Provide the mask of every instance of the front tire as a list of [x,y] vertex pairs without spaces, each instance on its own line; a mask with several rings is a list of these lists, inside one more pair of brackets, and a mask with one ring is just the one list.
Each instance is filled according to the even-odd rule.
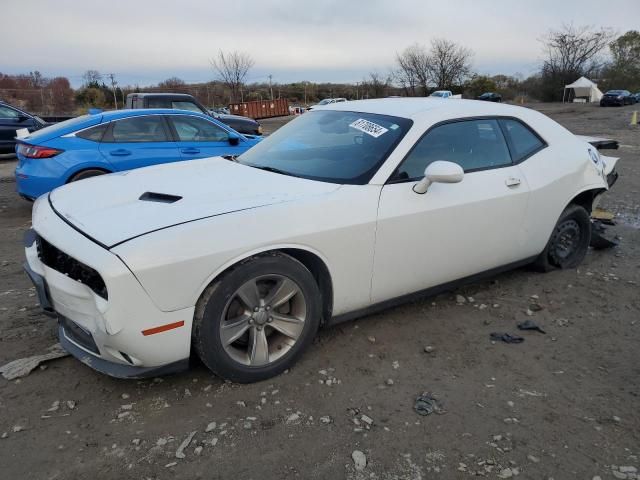
[[591,224],[589,214],[585,208],[579,205],[571,204],[562,213],[545,248],[532,265],[536,270],[546,272],[555,269],[566,269],[575,268],[584,260],[590,243],[591,233]]
[[253,257],[232,268],[206,288],[196,306],[193,330],[193,345],[202,362],[216,374],[233,382],[248,383],[263,380],[274,376],[291,367],[312,341],[319,327],[322,313],[320,290],[311,272],[299,261],[283,253],[275,252]]

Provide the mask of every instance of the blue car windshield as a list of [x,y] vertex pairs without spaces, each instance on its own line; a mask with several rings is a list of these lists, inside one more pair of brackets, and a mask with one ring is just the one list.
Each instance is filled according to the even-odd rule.
[[301,116],[279,129],[239,157],[238,161],[243,164],[288,175],[340,184],[366,184],[386,159],[414,122],[409,119],[375,114],[345,111],[312,111]]

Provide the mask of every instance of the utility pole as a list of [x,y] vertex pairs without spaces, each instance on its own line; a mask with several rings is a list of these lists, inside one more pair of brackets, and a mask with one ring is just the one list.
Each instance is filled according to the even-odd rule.
[[116,87],[117,83],[115,80],[115,75],[114,73],[110,73],[106,75],[111,79],[112,93],[113,91],[115,109],[117,110],[118,108],[116,92]]
[[273,95],[272,82],[272,74],[268,75],[269,80],[270,96],[272,102],[274,99]]

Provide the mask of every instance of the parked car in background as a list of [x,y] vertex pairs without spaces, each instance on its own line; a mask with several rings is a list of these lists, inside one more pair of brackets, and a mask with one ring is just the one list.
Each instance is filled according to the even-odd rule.
[[455,95],[450,91],[446,90],[437,90],[439,91],[435,91],[428,96],[432,98],[451,99],[461,99],[462,95],[461,94]]
[[229,108],[225,107],[217,107],[219,108],[214,108],[209,110],[210,114],[219,114],[228,115],[231,113],[230,112]]
[[39,117],[4,102],[0,102],[0,155],[13,154],[15,150],[17,131],[22,129],[26,129],[31,132],[44,128],[47,124],[44,120]]
[[602,157],[596,148],[539,112],[526,108],[485,102],[408,99],[367,100],[333,104],[297,117],[233,161],[207,159],[94,178],[59,188],[35,202],[32,229],[25,237],[26,269],[35,284],[41,307],[60,318],[59,343],[88,366],[119,378],[151,376],[187,368],[194,353],[214,372],[234,382],[260,381],[289,369],[312,343],[320,325],[349,320],[427,294],[433,294],[531,262],[538,270],[575,269],[585,257],[591,240],[590,211],[616,179],[616,158]]
[[600,106],[611,106],[609,105],[617,106],[632,105],[634,102],[630,92],[626,90],[610,90],[605,93],[600,101]]
[[502,96],[499,94],[491,92],[487,92],[477,97],[477,100],[487,101],[494,102],[502,102]]
[[330,104],[346,102],[348,100],[345,98],[327,98],[322,100],[316,104],[311,106],[307,108],[307,110],[311,110],[316,107],[321,106],[332,105]]
[[631,95],[634,100],[634,103],[640,103],[640,92],[638,92],[636,93]]
[[43,129],[19,140],[16,149],[19,162],[15,172],[18,193],[24,198],[31,200],[61,185],[90,177],[164,163],[230,155],[239,155],[255,145],[260,139],[248,138],[206,115],[197,112],[173,110],[142,109],[104,112],[78,117]]
[[258,121],[247,117],[222,113],[213,113],[199,102],[196,98],[188,94],[166,93],[133,93],[127,95],[126,102],[126,108],[132,109],[147,108],[157,108],[190,110],[212,116],[240,133],[247,135],[263,135],[262,127]]

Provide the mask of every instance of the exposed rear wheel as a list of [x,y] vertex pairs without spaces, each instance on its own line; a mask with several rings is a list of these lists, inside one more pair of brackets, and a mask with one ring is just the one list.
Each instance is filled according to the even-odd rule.
[[577,267],[584,259],[588,250],[591,236],[591,224],[588,212],[581,206],[572,204],[565,209],[559,219],[544,250],[533,264],[534,268],[541,271],[549,271],[556,268],[565,269]]
[[194,319],[193,340],[194,346],[202,361],[215,373],[226,379],[243,383],[258,381],[274,376],[289,368],[312,341],[317,331],[321,317],[321,295],[313,276],[302,263],[283,253],[274,253],[254,257],[238,265],[223,275],[206,289],[198,303]]
[[77,173],[74,175],[69,179],[69,183],[72,182],[85,179],[88,178],[93,177],[107,173],[105,171],[97,169],[88,169]]

